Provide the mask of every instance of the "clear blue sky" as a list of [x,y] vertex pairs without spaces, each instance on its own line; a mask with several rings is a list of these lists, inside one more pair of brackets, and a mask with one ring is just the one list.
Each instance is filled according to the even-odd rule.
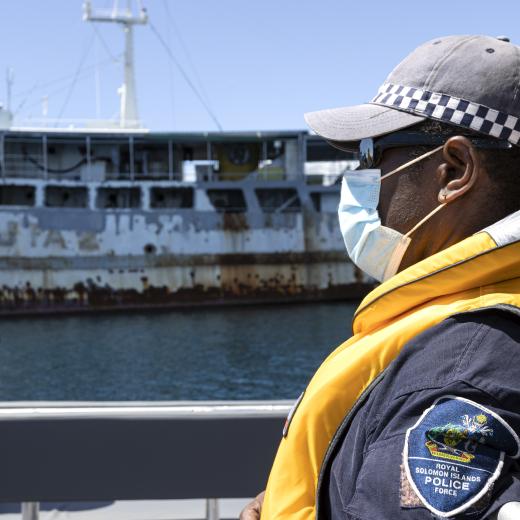
[[[509,36],[514,43],[520,44],[520,5],[517,1],[449,0],[424,1],[280,0],[143,0],[152,21],[195,84],[199,84],[225,130],[304,129],[303,113],[310,110],[361,103],[370,99],[395,64],[420,43],[441,35],[474,33]],[[99,39],[90,24],[82,22],[82,0],[1,0],[0,63],[0,100],[5,102],[6,90],[4,78],[7,66],[14,68],[13,106],[21,117],[42,117],[42,96],[48,96],[48,117],[81,118],[96,117],[96,65],[99,61],[100,115],[106,119],[117,114],[119,101],[116,91],[122,79],[121,63],[114,63],[111,56],[121,55],[123,47],[122,30],[111,25],[98,25]],[[136,69],[140,116],[149,128],[157,130],[215,130],[215,126],[179,72],[172,64],[149,27],[137,27],[135,31]],[[110,7],[112,0],[93,0],[93,7]],[[83,69],[71,90],[72,79],[83,57]]]

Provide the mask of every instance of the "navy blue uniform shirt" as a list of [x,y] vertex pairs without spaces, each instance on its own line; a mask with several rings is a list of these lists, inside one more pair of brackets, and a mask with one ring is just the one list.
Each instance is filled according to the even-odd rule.
[[[446,510],[460,506],[461,499],[465,510],[449,518],[479,519],[488,518],[507,502],[520,501],[520,466],[513,456],[516,434],[520,433],[520,316],[499,308],[456,315],[420,334],[407,344],[355,414],[349,427],[331,459],[325,477],[322,502],[324,517],[345,520],[373,520],[386,519],[429,520],[440,516],[434,512],[437,506]],[[407,453],[410,477],[405,471],[403,454],[408,429],[412,429]],[[493,474],[496,480],[481,491],[482,497],[470,506],[466,505]],[[484,445],[494,435],[502,435],[495,445]],[[414,434],[418,441],[412,446]]]

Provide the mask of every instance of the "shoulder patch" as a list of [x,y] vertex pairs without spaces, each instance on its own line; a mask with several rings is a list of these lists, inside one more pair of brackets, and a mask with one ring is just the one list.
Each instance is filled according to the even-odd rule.
[[403,456],[403,463],[407,479],[423,505],[439,517],[451,517],[464,511],[477,502],[486,494],[500,474],[505,456],[516,458],[520,456],[520,440],[511,427],[496,413],[473,401],[460,397],[447,395],[438,399],[423,414],[417,423],[407,431]]

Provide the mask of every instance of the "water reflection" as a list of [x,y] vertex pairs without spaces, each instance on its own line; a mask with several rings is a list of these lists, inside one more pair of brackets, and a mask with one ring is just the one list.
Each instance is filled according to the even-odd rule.
[[350,326],[355,304],[321,304],[258,306],[240,308],[210,309],[152,314],[106,315],[14,320],[2,322],[0,326],[0,400],[148,400],[235,399],[291,399],[298,395],[322,359],[335,347],[350,336]]

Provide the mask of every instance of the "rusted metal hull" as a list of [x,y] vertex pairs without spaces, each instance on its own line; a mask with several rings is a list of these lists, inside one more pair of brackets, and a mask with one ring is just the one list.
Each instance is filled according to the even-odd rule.
[[108,212],[39,208],[40,209],[0,211],[0,315],[156,308],[182,308],[187,306],[318,300],[339,300],[361,298],[373,284],[348,260],[334,214],[306,211],[283,214],[246,213],[242,214],[203,213],[189,210],[172,212]]
[[145,257],[119,258],[113,267],[107,267],[107,258],[103,260],[97,269],[93,264],[87,269],[68,269],[62,259],[34,259],[14,262],[4,258],[0,259],[2,285],[0,289],[0,314],[44,312],[157,308],[178,308],[201,305],[357,299],[363,296],[371,286],[362,279],[350,263],[343,259],[334,259],[332,255],[297,255],[268,254],[258,255],[186,256],[182,258],[156,258],[160,266]]

